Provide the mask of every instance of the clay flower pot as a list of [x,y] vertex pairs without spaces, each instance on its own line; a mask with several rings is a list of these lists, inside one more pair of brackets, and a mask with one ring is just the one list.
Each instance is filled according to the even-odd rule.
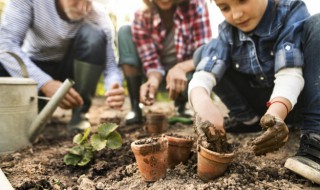
[[152,182],[157,181],[157,180],[166,176],[167,164],[168,145],[167,140],[167,139],[162,137],[160,138],[150,138],[139,140],[137,140],[131,143],[131,148],[134,154],[138,167],[139,170],[145,182]]
[[191,151],[192,148],[194,143],[194,139],[189,137],[184,136],[175,134],[166,134],[165,136],[168,140],[168,167],[172,168],[182,162],[182,163],[186,162],[189,158]]
[[227,168],[229,163],[233,160],[235,156],[234,153],[220,153],[211,151],[205,148],[200,145],[198,145],[200,149],[198,149],[198,153],[197,172],[199,178],[206,182],[210,180],[214,179],[220,176],[225,172]]
[[160,134],[165,131],[168,127],[168,123],[166,115],[161,113],[150,113],[146,115],[146,120],[145,129],[148,133],[153,134]]

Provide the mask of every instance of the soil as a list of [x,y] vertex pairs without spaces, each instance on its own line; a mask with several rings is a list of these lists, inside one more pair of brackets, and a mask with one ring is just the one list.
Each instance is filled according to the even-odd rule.
[[[58,109],[39,137],[33,145],[12,153],[2,154],[0,158],[1,168],[14,188],[20,190],[38,189],[77,190],[89,190],[148,189],[158,190],[165,189],[180,189],[195,190],[206,189],[243,190],[252,189],[256,190],[291,189],[295,190],[304,189],[320,189],[319,185],[313,183],[308,180],[293,173],[283,167],[286,159],[294,154],[298,148],[300,131],[294,127],[290,128],[290,136],[286,145],[277,152],[258,157],[248,148],[251,141],[261,133],[240,134],[236,135],[227,134],[228,142],[236,146],[236,157],[231,163],[223,176],[206,183],[199,179],[197,175],[197,160],[196,147],[194,146],[188,162],[167,170],[167,174],[165,178],[152,183],[148,183],[143,181],[136,164],[130,145],[134,140],[150,137],[150,135],[144,131],[143,126],[120,126],[118,130],[124,139],[122,148],[115,150],[105,149],[97,154],[92,162],[87,166],[82,167],[66,166],[63,162],[63,157],[67,152],[68,148],[72,147],[72,138],[76,133],[67,130],[66,125],[70,118],[70,112]],[[123,111],[116,112],[105,106],[103,98],[95,98],[91,109],[88,115],[90,120],[94,127],[98,126],[102,120],[106,121],[123,117],[129,109],[128,99]],[[177,124],[168,126],[166,133],[174,133],[196,137],[192,125]],[[166,113],[168,117],[174,114],[173,102],[158,102],[153,106],[144,108],[144,111],[156,110]],[[216,102],[221,108],[225,109],[220,102]]]

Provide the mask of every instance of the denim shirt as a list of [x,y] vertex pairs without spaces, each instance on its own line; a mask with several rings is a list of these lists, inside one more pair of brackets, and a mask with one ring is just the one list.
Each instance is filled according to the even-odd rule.
[[301,49],[301,35],[304,22],[310,15],[304,2],[300,0],[278,0],[277,4],[274,0],[268,0],[268,4],[265,12],[260,22],[254,30],[249,33],[245,33],[232,26],[225,21],[219,25],[219,35],[217,39],[212,39],[209,43],[205,45],[201,54],[201,60],[197,66],[196,71],[202,70],[213,73],[218,81],[222,78],[224,73],[230,66],[234,69],[250,76],[251,87],[269,87],[273,85],[274,78],[274,74],[282,68],[289,67],[302,67],[304,63],[303,55]]

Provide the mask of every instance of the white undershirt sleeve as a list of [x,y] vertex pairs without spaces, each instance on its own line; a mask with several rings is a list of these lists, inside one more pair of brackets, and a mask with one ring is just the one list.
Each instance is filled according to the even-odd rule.
[[197,87],[202,87],[207,91],[209,96],[211,95],[212,89],[216,84],[216,80],[213,74],[205,71],[198,71],[200,72],[195,72],[192,79],[189,83],[188,90],[188,99],[191,106],[192,104],[190,100],[190,94],[192,90],[193,89]]
[[270,98],[270,101],[276,97],[283,97],[289,100],[291,104],[292,109],[297,102],[297,99],[304,86],[304,79],[302,75],[302,69],[303,68],[299,67],[297,68],[284,68],[278,71],[275,75],[275,82],[274,80],[275,85],[272,94]]

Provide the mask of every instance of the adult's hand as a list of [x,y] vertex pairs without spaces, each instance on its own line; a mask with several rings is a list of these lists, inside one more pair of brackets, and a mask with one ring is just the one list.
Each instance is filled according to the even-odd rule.
[[178,95],[186,89],[187,84],[187,80],[186,73],[178,63],[177,65],[176,65],[168,71],[167,75],[166,80],[167,85],[166,88],[169,92],[169,97],[173,99],[176,99]]
[[262,134],[262,135],[258,137],[252,142],[252,146],[253,150],[256,155],[262,155],[267,153],[270,152],[278,150],[281,147],[287,142],[288,138],[289,131],[287,126],[284,122],[283,120],[278,117],[269,114],[265,114],[261,119],[260,122],[261,128],[266,131]]
[[162,79],[162,75],[160,73],[156,72],[153,72],[148,75],[148,81],[141,85],[140,90],[140,102],[144,104],[145,105],[152,105],[155,101],[155,96]]
[[105,95],[106,97],[106,104],[110,107],[114,109],[121,109],[124,103],[125,97],[125,95],[124,88],[117,83],[115,83],[111,85],[109,89],[106,93]]
[[[59,108],[60,107],[64,109],[69,109],[80,106],[83,104],[83,100],[79,93],[73,88],[70,88],[66,95],[64,97],[59,104]],[[41,91],[43,92],[46,97],[52,97],[56,92],[62,84],[60,81],[55,80],[51,80],[46,83],[41,87]]]

